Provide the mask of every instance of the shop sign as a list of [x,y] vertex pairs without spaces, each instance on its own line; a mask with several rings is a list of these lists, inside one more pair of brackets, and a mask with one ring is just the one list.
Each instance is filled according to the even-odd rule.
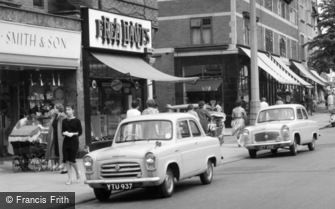
[[140,53],[144,53],[146,48],[150,50],[152,46],[151,27],[151,21],[114,14],[90,9],[88,10],[89,40],[89,47],[115,50]]
[[0,21],[0,53],[9,54],[14,54],[27,55],[59,58],[80,59],[81,41],[81,33],[78,31],[73,31],[63,30],[55,28],[51,28],[36,26],[4,21]]

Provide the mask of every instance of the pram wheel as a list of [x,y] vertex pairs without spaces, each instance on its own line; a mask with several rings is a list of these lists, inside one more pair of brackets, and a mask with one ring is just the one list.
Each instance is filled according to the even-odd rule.
[[48,166],[48,162],[44,157],[40,159],[41,165],[41,169],[43,170],[47,170]]
[[12,162],[12,168],[14,172],[17,172],[21,170],[21,168],[20,159],[17,157],[15,157]]
[[42,167],[41,159],[40,159],[36,157],[32,159],[31,160],[29,164],[30,169],[34,171],[41,171]]

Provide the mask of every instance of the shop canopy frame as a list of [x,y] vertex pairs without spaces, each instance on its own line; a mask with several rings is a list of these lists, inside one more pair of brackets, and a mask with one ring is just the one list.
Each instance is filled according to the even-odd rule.
[[[298,82],[291,77],[283,70],[272,61],[266,54],[259,52],[257,52],[257,56],[258,66],[260,68],[270,75],[281,84],[294,85],[300,85]],[[251,58],[251,51],[248,49],[240,47],[241,50],[250,58]]]
[[142,59],[143,58],[130,56],[115,54],[96,53],[91,52],[92,55],[98,60],[113,69],[122,73],[127,74],[134,77],[146,79],[155,81],[166,82],[193,82],[199,79],[199,77],[178,77],[171,75],[165,73],[153,67]]
[[326,84],[314,76],[314,74],[307,69],[300,63],[293,61],[294,66],[296,66],[299,71],[300,71],[303,76],[322,86],[326,86]]
[[281,57],[273,56],[272,56],[278,63],[279,64],[290,74],[302,85],[308,88],[312,88],[313,86],[313,85],[309,83],[302,78],[291,70],[284,62]]

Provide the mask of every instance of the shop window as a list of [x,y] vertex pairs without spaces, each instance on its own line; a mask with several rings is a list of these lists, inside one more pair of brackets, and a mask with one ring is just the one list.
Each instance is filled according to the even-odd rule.
[[247,66],[243,66],[240,70],[239,72],[238,83],[238,98],[242,98],[245,100],[243,101],[248,101],[249,90],[248,75],[248,70]]
[[190,23],[191,31],[191,38],[192,44],[210,44],[212,41],[212,19],[210,18],[193,18],[195,19],[191,19]]
[[191,77],[196,76],[201,78],[202,79],[217,77],[221,77],[221,74],[223,67],[221,64],[208,64],[206,65],[196,65],[184,66],[183,69],[183,73],[184,77]]
[[37,7],[44,7],[44,0],[33,0],[33,5]]
[[273,53],[273,31],[266,29],[265,30],[265,50],[269,52]]
[[271,11],[273,11],[273,0],[264,0],[264,4],[265,8]]
[[286,47],[286,39],[283,37],[281,37],[279,41],[280,55],[281,56],[285,57],[287,56]]

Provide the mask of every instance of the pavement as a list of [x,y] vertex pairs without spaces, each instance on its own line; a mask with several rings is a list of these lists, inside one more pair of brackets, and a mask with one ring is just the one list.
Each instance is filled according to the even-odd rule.
[[[30,171],[28,172],[13,172],[12,167],[11,158],[3,159],[0,158],[0,192],[50,192],[48,191],[57,192],[75,192],[75,200],[76,204],[95,199],[93,191],[89,186],[84,184],[84,167],[81,159],[78,159],[77,161],[82,178],[79,183],[74,183],[70,185],[65,185],[67,178],[67,174],[61,174],[58,172],[47,171],[35,172]],[[248,151],[244,148],[238,147],[236,141],[232,135],[231,137],[231,129],[226,129],[226,132],[224,140],[225,142],[222,146],[222,151],[224,158],[224,163],[229,163],[243,159],[248,157]],[[329,125],[329,113],[315,113],[309,118],[318,121],[319,127],[322,128]]]

